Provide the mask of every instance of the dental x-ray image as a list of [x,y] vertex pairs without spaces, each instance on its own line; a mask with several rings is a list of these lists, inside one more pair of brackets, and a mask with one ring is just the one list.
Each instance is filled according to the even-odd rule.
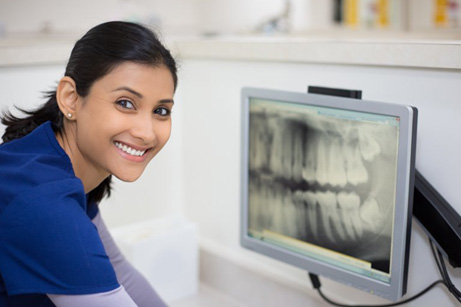
[[261,101],[250,104],[249,199],[249,228],[258,232],[268,231],[305,242],[371,263],[373,268],[389,274],[395,195],[397,153],[398,125],[379,120],[367,120],[360,115],[337,113],[335,109],[324,112],[318,108],[312,109],[305,105],[289,105]]

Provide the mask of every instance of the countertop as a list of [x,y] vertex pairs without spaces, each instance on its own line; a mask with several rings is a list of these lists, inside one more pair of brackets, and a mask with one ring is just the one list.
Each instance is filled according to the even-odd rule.
[[[374,35],[361,33],[346,36],[337,31],[324,34],[320,33],[313,35],[294,36],[290,35],[266,36],[244,35],[213,35],[205,36],[171,37],[165,43],[180,60],[193,59],[212,59],[314,63],[357,65],[368,65],[398,67],[412,67],[446,69],[461,69],[461,40],[459,34],[440,37],[436,37],[432,35],[402,35],[394,36],[387,34]],[[66,62],[73,46],[79,34],[68,34],[13,35],[0,37],[0,67],[28,65],[61,64]]]
[[215,306],[224,307],[249,307],[245,304],[216,289],[211,286],[204,283],[200,283],[197,294],[192,296],[183,298],[169,303],[170,307],[217,307]]
[[325,37],[212,37],[199,39],[191,38],[184,38],[173,41],[173,45],[179,52],[180,57],[185,58],[244,60],[273,61],[284,62],[314,63],[403,67],[409,67],[453,69],[461,69],[461,40],[428,40],[414,39],[410,40],[398,39],[345,38]]

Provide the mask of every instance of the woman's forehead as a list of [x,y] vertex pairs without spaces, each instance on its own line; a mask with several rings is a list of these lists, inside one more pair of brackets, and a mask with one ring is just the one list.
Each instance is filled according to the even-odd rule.
[[154,93],[164,92],[167,93],[169,92],[174,93],[174,82],[173,77],[169,69],[164,66],[154,66],[130,62],[125,62],[118,65],[107,74],[98,80],[93,84],[92,89],[97,90],[103,90],[111,92],[117,89],[124,88],[128,88],[137,93],[137,96],[142,96]]

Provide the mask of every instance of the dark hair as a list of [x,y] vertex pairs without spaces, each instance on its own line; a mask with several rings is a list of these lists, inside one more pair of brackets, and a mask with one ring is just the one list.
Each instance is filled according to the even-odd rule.
[[[175,90],[177,86],[177,70],[175,61],[171,54],[162,44],[154,33],[147,28],[135,23],[115,21],[101,24],[91,29],[75,44],[66,67],[65,76],[69,76],[75,81],[77,93],[83,97],[87,96],[93,83],[103,77],[119,65],[125,62],[133,62],[158,67],[162,66],[168,68],[173,78]],[[7,127],[2,138],[4,143],[27,135],[37,127],[47,121],[52,121],[56,133],[62,133],[63,125],[63,115],[58,107],[56,96],[56,90],[45,93],[48,100],[40,108],[31,111],[19,109],[26,116],[22,117],[13,116],[11,112],[5,112],[0,121]],[[99,185],[99,186],[89,193],[88,202],[98,202],[105,196],[110,194],[111,175]]]

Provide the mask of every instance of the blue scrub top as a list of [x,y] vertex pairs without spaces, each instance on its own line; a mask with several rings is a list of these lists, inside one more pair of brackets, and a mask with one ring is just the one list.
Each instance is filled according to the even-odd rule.
[[69,158],[57,141],[51,123],[47,121],[25,137],[0,145],[0,306],[53,306],[45,294],[89,294],[109,291],[119,287],[116,276],[96,229],[90,219],[97,214],[97,207],[93,205],[88,206],[82,183],[75,175]]

